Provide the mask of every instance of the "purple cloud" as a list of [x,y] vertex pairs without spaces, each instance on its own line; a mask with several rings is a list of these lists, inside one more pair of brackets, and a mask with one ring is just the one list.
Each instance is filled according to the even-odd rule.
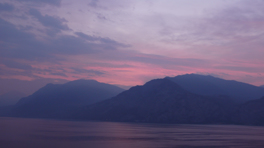
[[[137,76],[146,79],[172,74],[197,73],[208,73],[216,75],[220,73],[229,74],[223,78],[228,78],[237,76],[241,78],[246,75],[254,76],[263,74],[263,61],[264,17],[263,0],[239,0],[235,2],[216,0],[212,2],[204,3],[193,0],[189,1],[142,1],[136,0],[120,1],[116,0],[102,1],[97,0],[81,1],[73,1],[47,0],[17,0],[21,3],[0,3],[1,12],[0,19],[0,57],[1,61],[0,66],[1,76],[7,77],[13,75],[27,76],[31,78],[49,77],[54,78],[72,79],[86,77],[97,78],[103,80],[109,79],[120,84],[125,82],[125,78],[120,82],[120,77],[126,77],[135,83]],[[257,84],[262,83],[255,80],[251,82]],[[201,13],[204,9],[207,13]],[[244,79],[249,81],[254,79]]]
[[98,0],[91,0],[91,1],[88,5],[95,8],[97,7]]
[[89,41],[98,41],[105,44],[116,46],[125,47],[129,47],[130,45],[123,44],[113,40],[109,38],[105,38],[92,36],[85,34],[81,32],[76,32],[75,34],[81,38],[82,38]]
[[50,28],[51,30],[52,28],[52,32],[57,33],[55,32],[59,32],[63,30],[70,30],[68,26],[65,24],[63,23],[68,22],[65,19],[53,16],[45,15],[44,17],[38,10],[34,9],[32,9],[29,11],[29,15],[30,14],[36,18],[37,18],[40,23],[45,26]]
[[[85,35],[79,32],[77,37],[69,35],[60,35],[56,37],[50,37],[44,42],[37,39],[35,37],[33,34],[17,29],[16,26],[0,18],[0,35],[1,47],[0,49],[1,53],[0,57],[11,58],[20,58],[30,60],[34,60],[38,59],[39,60],[44,59],[46,60],[53,57],[53,55],[57,54],[72,55],[85,54],[96,53],[101,52],[105,50],[114,50],[120,47],[125,47],[126,45],[115,41],[111,39]],[[64,28],[64,26],[59,25],[56,23],[54,23],[56,28]],[[85,40],[92,41],[100,41],[98,42],[88,42]],[[51,25],[52,23],[48,24]]]
[[3,11],[13,11],[14,10],[14,6],[10,4],[6,3],[0,3],[0,12]]
[[40,3],[52,5],[56,6],[60,6],[61,2],[61,0],[16,0],[18,1],[25,2]]

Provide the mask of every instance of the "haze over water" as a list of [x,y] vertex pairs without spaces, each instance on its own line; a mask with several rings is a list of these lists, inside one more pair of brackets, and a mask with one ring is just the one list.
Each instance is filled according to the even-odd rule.
[[20,147],[35,148],[57,147],[70,148],[82,147],[103,148],[153,148],[167,148],[174,147],[178,148],[207,147],[219,148],[254,147],[256,148],[264,146],[264,127],[227,125],[185,125],[163,124],[136,124],[126,123],[104,122],[86,122],[64,121],[55,120],[37,119],[13,118],[0,118],[0,148],[16,148]]

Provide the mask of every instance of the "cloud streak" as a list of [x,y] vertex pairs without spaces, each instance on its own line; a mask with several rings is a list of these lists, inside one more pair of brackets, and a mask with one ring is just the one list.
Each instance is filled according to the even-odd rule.
[[69,27],[65,24],[63,23],[68,21],[65,20],[65,19],[53,16],[45,15],[44,17],[38,10],[34,9],[30,9],[29,14],[33,16],[43,25],[52,29],[54,29],[51,31],[55,32],[59,32],[63,30],[69,30]]
[[39,3],[43,4],[47,4],[56,6],[60,6],[61,2],[61,0],[18,0],[16,1],[24,2]]

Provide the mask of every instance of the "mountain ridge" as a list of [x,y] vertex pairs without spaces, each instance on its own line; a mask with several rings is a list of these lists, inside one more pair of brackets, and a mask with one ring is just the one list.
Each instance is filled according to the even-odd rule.
[[223,95],[228,96],[238,103],[244,103],[244,102],[252,100],[261,98],[264,94],[264,89],[261,88],[256,86],[241,82],[240,82],[233,80],[226,80],[208,75],[208,76],[193,74],[188,74],[184,75],[180,75],[175,77],[167,77],[185,89],[193,93],[208,96],[216,96]]
[[50,83],[40,89],[31,95],[27,97],[21,99],[15,106],[15,108],[12,114],[15,116],[25,117],[34,117],[57,118],[64,116],[68,113],[72,112],[73,109],[83,106],[98,102],[112,97],[118,94],[124,90],[113,85],[98,82],[94,80],[76,80],[74,81],[68,82],[64,84],[52,84]]
[[[3,112],[11,111],[13,116],[17,117],[48,118],[78,120],[110,121],[119,122],[133,122],[156,123],[191,124],[233,124],[256,125],[264,125],[264,118],[262,106],[264,106],[264,98],[238,101],[228,94],[226,88],[235,87],[238,88],[231,88],[239,91],[243,90],[242,94],[246,93],[254,95],[254,91],[250,90],[257,88],[256,91],[263,90],[263,88],[250,85],[235,81],[225,80],[211,76],[206,76],[191,74],[177,77],[176,78],[184,77],[183,82],[187,82],[187,85],[196,84],[192,88],[199,86],[201,90],[208,91],[206,95],[202,94],[197,94],[186,89],[176,82],[174,78],[168,77],[160,79],[154,79],[145,83],[144,85],[131,87],[129,90],[121,91],[119,87],[113,86],[120,91],[109,97],[105,97],[101,100],[96,97],[97,101],[88,103],[78,99],[82,93],[90,97],[93,95],[87,95],[87,91],[96,95],[102,95],[108,91],[102,91],[112,85],[98,82],[94,80],[79,80],[73,81],[63,84],[48,84],[31,95],[22,99],[12,108],[2,108]],[[243,86],[250,87],[250,89],[247,93]],[[207,82],[203,79],[209,79]]]
[[144,122],[167,123],[182,123],[180,124],[189,123],[201,124],[204,123],[226,123],[230,120],[229,115],[221,105],[220,103],[211,98],[206,97],[194,94],[187,91],[183,89],[177,84],[166,78],[162,79],[157,79],[149,81],[145,85],[141,86],[137,86],[125,91],[113,98],[88,106],[84,109],[80,111],[76,114],[78,119],[90,120],[109,121],[134,122]]

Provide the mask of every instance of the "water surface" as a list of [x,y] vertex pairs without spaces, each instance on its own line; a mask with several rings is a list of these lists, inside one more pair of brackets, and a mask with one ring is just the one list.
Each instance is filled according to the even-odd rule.
[[208,148],[264,148],[264,127],[245,126],[227,125],[177,125],[155,124],[133,124],[125,123],[103,122],[86,122],[64,121],[41,119],[11,118],[0,118],[0,148],[48,148],[59,147],[66,148]]

